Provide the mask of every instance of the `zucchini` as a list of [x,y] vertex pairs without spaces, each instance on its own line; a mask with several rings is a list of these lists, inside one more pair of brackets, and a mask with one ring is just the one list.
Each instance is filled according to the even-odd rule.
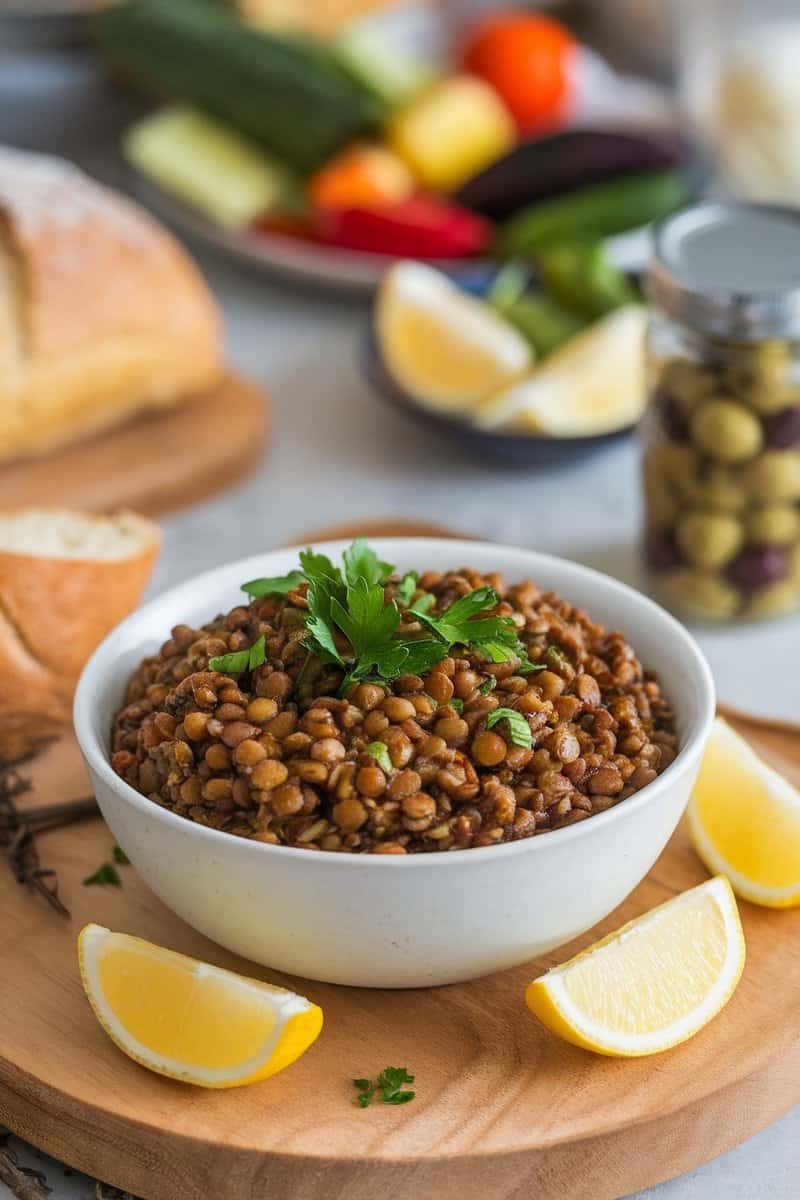
[[545,287],[559,303],[591,319],[600,318],[615,309],[641,300],[639,295],[624,275],[607,258],[602,243],[565,243],[546,247],[535,255],[536,267]]
[[509,256],[524,256],[560,242],[602,238],[634,228],[666,215],[686,200],[686,187],[679,173],[673,169],[625,175],[609,181],[599,183],[529,206],[510,220],[500,234],[499,245],[501,252]]
[[243,133],[301,172],[311,172],[354,136],[375,128],[380,116],[380,104],[340,68],[325,48],[298,37],[283,37],[249,28],[225,7],[208,0],[133,0],[120,6],[112,5],[94,17],[93,28],[100,50],[114,66],[143,86],[194,105]]

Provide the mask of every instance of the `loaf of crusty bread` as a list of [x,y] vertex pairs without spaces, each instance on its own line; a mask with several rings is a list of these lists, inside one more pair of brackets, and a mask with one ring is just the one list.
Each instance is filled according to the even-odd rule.
[[220,321],[217,308],[199,271],[175,239],[140,208],[62,160],[0,147],[0,461],[41,453],[116,424],[141,411],[169,406],[212,385],[220,373]]
[[243,18],[253,24],[283,30],[293,30],[324,37],[335,35],[347,24],[355,19],[392,6],[401,0],[234,0]]
[[159,530],[153,523],[128,511],[107,517],[53,509],[26,509],[0,516],[0,762],[16,761],[70,725],[73,692],[84,663],[105,635],[136,607],[150,575],[160,544]]

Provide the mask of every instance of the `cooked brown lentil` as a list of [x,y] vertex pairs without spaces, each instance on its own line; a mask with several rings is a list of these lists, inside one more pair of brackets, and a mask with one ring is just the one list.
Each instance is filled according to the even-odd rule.
[[[487,664],[476,650],[443,659],[426,676],[404,675],[388,686],[362,682],[340,698],[341,671],[311,658],[303,647],[305,587],[282,597],[265,597],[221,615],[199,630],[177,625],[159,653],[144,660],[129,681],[125,705],[116,716],[112,739],[113,765],[118,774],[154,802],[203,825],[270,844],[348,852],[402,854],[486,846],[526,838],[581,821],[619,803],[650,782],[676,757],[677,743],[670,707],[654,677],[647,675],[621,633],[607,631],[570,603],[528,581],[506,589],[501,578],[465,570],[445,573],[427,572],[418,585],[435,596],[434,613],[476,588],[489,583],[501,597],[496,613],[513,617],[531,661],[547,668],[527,675],[518,674],[519,660]],[[268,661],[237,680],[208,668],[210,658],[248,646],[264,635]],[[505,740],[505,722],[486,730],[486,717],[500,706],[523,713],[531,732],[531,749]],[[391,771],[366,750],[374,740],[386,744]],[[405,612],[404,629],[414,630],[413,615]]]

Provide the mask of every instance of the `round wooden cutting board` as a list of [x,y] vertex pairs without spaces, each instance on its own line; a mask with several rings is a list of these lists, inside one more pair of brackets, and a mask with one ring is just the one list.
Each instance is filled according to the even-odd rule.
[[[133,867],[119,867],[123,887],[83,887],[81,881],[111,856],[111,836],[99,817],[40,838],[41,865],[58,867],[61,895],[73,915],[62,919],[0,869],[0,1123],[72,1166],[150,1200],[372,1200],[383,1194],[397,1200],[588,1200],[610,1200],[677,1175],[727,1150],[800,1101],[800,910],[773,911],[740,904],[749,954],[743,980],[722,1014],[688,1044],[650,1059],[616,1060],[596,1056],[557,1040],[535,1021],[523,1004],[524,987],[531,978],[634,916],[708,877],[681,827],[647,878],[613,914],[574,943],[533,963],[466,984],[425,990],[371,991],[291,979],[236,958],[196,933],[166,909],[141,882]],[[95,921],[301,992],[324,1007],[325,1027],[319,1040],[293,1067],[262,1083],[232,1091],[206,1092],[153,1075],[121,1055],[96,1022],[81,989],[76,958],[76,933],[86,921]],[[34,790],[21,804],[38,805],[85,794],[87,784],[76,746],[66,738],[33,764]],[[353,1077],[374,1076],[386,1065],[405,1066],[415,1076],[416,1100],[404,1106],[356,1107]],[[736,725],[776,767],[800,783],[800,742],[797,735],[743,720]]]
[[269,399],[260,388],[243,377],[229,371],[216,387],[164,412],[143,415],[126,424],[44,457],[5,465],[0,469],[0,509],[58,504],[101,512],[128,506],[153,517],[195,503],[234,484],[255,466],[264,448],[269,429]]

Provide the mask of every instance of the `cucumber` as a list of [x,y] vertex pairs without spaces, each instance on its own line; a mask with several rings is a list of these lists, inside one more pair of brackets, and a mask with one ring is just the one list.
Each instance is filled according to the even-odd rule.
[[487,296],[487,301],[523,334],[535,351],[538,358],[543,358],[569,340],[584,328],[587,321],[546,292],[529,290],[531,286],[530,271],[517,263],[509,263],[500,270],[494,280]]
[[432,65],[398,47],[370,21],[363,21],[346,27],[334,44],[333,49],[336,59],[345,71],[366,88],[388,109],[396,108],[409,100],[435,79],[435,72]]
[[679,173],[672,169],[650,172],[634,173],[578,190],[528,207],[511,219],[500,233],[499,244],[501,252],[510,256],[530,255],[544,247],[566,241],[595,240],[638,227],[671,212],[686,200],[686,189]]
[[325,48],[297,37],[284,37],[248,28],[227,7],[209,0],[133,0],[122,5],[111,5],[93,18],[94,35],[104,56],[122,72],[148,88],[194,105],[248,136],[298,170],[310,173],[353,136],[376,128],[381,107],[372,95],[344,72]]
[[231,228],[243,227],[257,218],[288,208],[298,189],[289,169],[269,158],[257,145],[217,120],[186,106],[169,106],[136,123],[124,136],[124,153],[134,166],[166,191],[193,206],[219,224]]

